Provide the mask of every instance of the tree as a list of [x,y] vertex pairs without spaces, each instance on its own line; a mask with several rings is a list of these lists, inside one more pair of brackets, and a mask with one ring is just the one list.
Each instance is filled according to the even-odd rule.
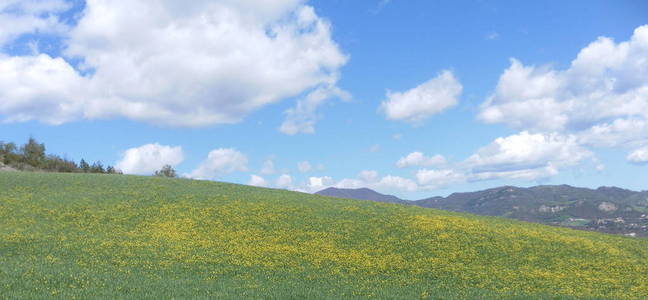
[[2,144],[0,148],[1,156],[3,156],[3,161],[5,165],[8,165],[18,163],[20,159],[20,155],[16,152],[17,148],[15,144],[10,142],[11,143]]
[[177,177],[176,172],[171,165],[164,165],[161,170],[155,172],[155,176],[164,177],[168,177],[173,178]]
[[0,165],[4,164],[5,157],[5,153],[4,151],[5,147],[5,143],[2,141],[0,141]]
[[79,168],[82,172],[86,173],[90,172],[90,166],[84,159],[81,159],[80,163],[79,161]]
[[90,169],[90,172],[93,173],[103,173],[105,172],[103,164],[99,161],[98,161],[94,163],[93,164]]
[[58,172],[74,172],[78,170],[78,168],[75,162],[64,158],[62,158],[56,155],[48,155],[46,158],[44,163],[42,167],[44,170]]
[[40,144],[32,137],[30,137],[27,143],[21,147],[21,151],[23,162],[33,167],[37,168],[42,167],[45,161],[45,148],[44,144]]

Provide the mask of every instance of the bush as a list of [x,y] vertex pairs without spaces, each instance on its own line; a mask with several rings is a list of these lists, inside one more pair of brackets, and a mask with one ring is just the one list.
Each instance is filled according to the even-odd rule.
[[6,165],[12,165],[17,163],[21,160],[21,156],[20,155],[17,151],[17,146],[13,143],[8,143],[0,142],[0,155],[3,159],[3,163]]
[[73,172],[94,173],[122,174],[123,173],[111,166],[106,167],[99,161],[90,165],[83,159],[77,164],[72,160],[55,155],[47,155],[45,152],[45,145],[36,141],[33,137],[30,137],[27,143],[23,145],[19,150],[15,143],[7,143],[0,141],[0,165],[5,165],[23,171],[40,171],[63,172],[69,173]]
[[76,172],[78,168],[75,162],[73,161],[62,158],[56,155],[48,155],[45,160],[44,164],[43,169],[47,171],[59,172],[63,172],[67,173]]
[[168,165],[166,165],[160,170],[155,172],[154,176],[165,177],[173,178],[177,177],[176,171],[174,170],[172,166]]
[[83,159],[80,160],[78,171],[85,173],[89,173],[91,168],[89,164]]
[[20,153],[22,154],[22,162],[27,164],[36,168],[42,167],[45,161],[45,148],[44,144],[40,143],[40,144],[32,137],[30,137],[27,143],[21,147]]
[[99,161],[97,162],[95,162],[90,168],[90,172],[93,173],[105,173],[104,167],[102,163]]

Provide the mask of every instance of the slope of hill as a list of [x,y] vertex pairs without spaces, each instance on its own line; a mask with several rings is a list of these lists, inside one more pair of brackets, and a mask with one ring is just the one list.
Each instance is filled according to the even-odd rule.
[[214,182],[128,176],[0,172],[0,290],[5,298],[112,298],[150,299],[167,298],[390,298],[464,298],[471,299],[512,298],[610,298],[639,299],[648,297],[648,241],[521,222],[508,219],[476,216],[410,206],[351,200]]
[[326,196],[363,200],[368,200],[378,202],[407,204],[411,201],[404,200],[392,195],[388,195],[382,194],[367,188],[351,189],[347,189],[331,187],[315,193],[316,194]]

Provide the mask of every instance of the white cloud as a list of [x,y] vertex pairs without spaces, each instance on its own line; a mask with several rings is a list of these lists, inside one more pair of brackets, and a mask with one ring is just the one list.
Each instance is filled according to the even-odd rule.
[[358,178],[366,182],[374,182],[378,180],[378,172],[374,170],[364,170],[359,173]]
[[490,40],[495,40],[499,38],[499,33],[494,31],[491,31],[484,35],[485,39]]
[[591,152],[581,146],[576,136],[571,135],[567,136],[556,133],[547,134],[539,133],[533,134],[526,131],[509,136],[498,138],[491,143],[481,148],[460,163],[449,164],[440,156],[427,157],[418,151],[401,159],[399,165],[403,167],[408,166],[445,166],[440,169],[421,168],[415,174],[415,180],[394,175],[379,176],[378,172],[373,170],[365,170],[359,173],[356,178],[347,178],[337,181],[329,177],[311,177],[300,191],[315,192],[329,187],[348,188],[370,188],[384,193],[395,192],[413,192],[440,189],[453,184],[484,180],[513,179],[537,180],[556,175],[560,170],[576,166],[586,160],[591,160],[597,170],[604,167]]
[[516,128],[537,128],[545,130],[555,130],[563,128],[568,119],[562,112],[568,108],[569,104],[556,102],[551,96],[559,89],[560,81],[555,71],[544,68],[525,67],[519,61],[512,59],[510,67],[501,76],[495,94],[488,99],[482,106],[482,110],[479,116],[483,120],[488,123],[504,122]]
[[383,177],[379,177],[378,172],[371,170],[366,170],[359,173],[358,178],[346,178],[336,182],[333,178],[327,176],[321,177],[310,177],[304,189],[304,191],[313,193],[329,187],[346,188],[368,188],[384,192],[394,191],[401,192],[414,192],[420,190],[421,187],[413,180],[397,176],[388,175]]
[[[599,171],[604,167],[591,152],[580,145],[576,136],[567,136],[556,133],[545,134],[541,133],[533,134],[525,131],[511,136],[497,138],[491,143],[481,148],[462,162],[456,164],[448,165],[443,161],[438,161],[446,166],[441,169],[419,169],[416,174],[416,180],[419,190],[426,190],[443,188],[449,185],[471,181],[506,179],[516,179],[537,180],[555,175],[562,169],[573,167],[586,160],[591,160]],[[422,165],[413,163],[418,161],[422,155],[409,155],[399,161],[401,166],[410,165]]]
[[[332,184],[331,185],[332,187],[341,188],[352,189],[365,188],[369,188],[370,184],[367,182],[363,180],[356,178],[345,178]],[[317,190],[313,191],[311,192],[317,192],[315,191]]]
[[[266,105],[318,89],[334,90],[339,68],[348,60],[331,37],[330,24],[315,14],[313,8],[298,0],[246,1],[134,1],[118,0],[112,1],[88,0],[77,26],[65,33],[64,45],[66,58],[82,60],[83,77],[63,60],[56,62],[58,72],[37,74],[58,83],[60,93],[50,93],[56,95],[55,99],[46,100],[54,104],[44,108],[38,104],[44,101],[39,95],[48,94],[51,89],[49,80],[29,81],[16,86],[16,82],[28,73],[28,69],[18,69],[16,73],[5,74],[0,81],[0,87],[11,89],[4,92],[3,102],[12,103],[0,108],[0,114],[5,121],[38,120],[55,124],[86,118],[90,119],[120,117],[146,122],[176,126],[200,126],[238,122],[248,114]],[[42,59],[22,57],[35,65],[31,69],[42,69],[53,63],[54,58]],[[9,57],[0,57],[0,65],[14,64]],[[309,103],[303,113],[311,113],[321,100],[313,105]],[[30,27],[19,32],[33,31],[34,25]],[[296,108],[295,115],[301,115],[302,111]],[[21,94],[25,88],[29,93]]]
[[34,33],[59,34],[68,30],[68,26],[63,23],[58,16],[58,13],[68,10],[72,5],[62,0],[4,0],[0,2],[0,24],[8,24],[0,27],[0,46],[10,43],[23,34]]
[[412,192],[418,191],[420,187],[413,180],[397,176],[387,175],[389,176],[382,177],[376,184],[372,185],[378,189],[391,190],[403,191]]
[[24,57],[11,57],[0,54],[0,106],[0,115],[5,114],[4,122],[21,122],[33,120],[39,120],[43,122],[57,125],[75,119],[83,117],[84,113],[82,109],[85,97],[82,87],[88,84],[88,80],[78,75],[74,69],[61,58],[53,58],[46,54]]
[[293,187],[293,183],[292,178],[290,175],[286,174],[281,174],[276,181],[276,186],[280,188],[288,189],[292,189]]
[[167,146],[154,143],[156,144],[148,144],[135,148],[130,148],[124,152],[121,159],[117,162],[115,167],[126,174],[151,175],[156,171],[161,169],[164,165],[170,165],[174,167],[182,162],[184,158],[182,147],[178,146]]
[[380,109],[385,114],[387,119],[405,121],[415,124],[419,124],[432,115],[437,114],[457,104],[463,88],[452,72],[447,70],[442,72],[436,77],[410,90],[403,92],[387,92],[387,100],[382,102]]
[[[593,153],[581,146],[577,137],[573,135],[562,135],[558,133],[531,133],[524,131],[517,134],[498,138],[491,143],[481,148],[462,162],[454,164],[448,164],[440,159],[437,161],[445,167],[438,169],[421,168],[416,172],[416,181],[419,190],[426,190],[442,188],[453,184],[483,180],[514,179],[537,180],[556,175],[560,170],[576,166],[587,159],[595,164],[596,170],[601,171],[604,167],[598,160]],[[399,161],[399,166],[422,166],[421,161],[425,161],[422,154],[407,155]],[[434,165],[431,161],[428,166]]]
[[380,178],[378,178],[374,181],[367,181],[360,179],[352,179],[346,178],[332,185],[339,188],[369,188],[381,192],[387,192],[391,191],[402,192],[412,192],[419,191],[421,188],[416,182],[410,179],[398,176],[388,175]]
[[294,135],[299,133],[310,134],[315,132],[314,126],[318,119],[316,112],[317,108],[323,104],[327,100],[334,98],[339,98],[345,100],[349,100],[351,97],[349,93],[334,86],[328,85],[330,86],[321,87],[311,92],[303,99],[297,102],[296,106],[286,111],[286,118],[278,130],[286,135]]
[[312,170],[312,166],[311,165],[308,161],[303,161],[298,163],[298,168],[299,172],[304,173],[309,172]]
[[399,168],[414,167],[427,167],[432,166],[441,165],[446,163],[446,159],[441,155],[436,155],[429,157],[425,156],[422,152],[413,152],[404,157],[400,158],[395,165]]
[[0,4],[0,12],[4,14],[25,15],[32,15],[37,16],[45,14],[49,15],[50,14],[67,10],[71,7],[71,4],[63,0],[3,0]]
[[262,177],[257,175],[252,174],[250,177],[250,180],[248,181],[248,185],[262,187],[266,187],[268,186],[268,182]]
[[633,119],[622,119],[620,118],[608,123],[602,123],[595,125],[590,128],[579,133],[579,141],[584,144],[600,147],[631,146],[643,145],[648,143],[648,120],[635,118]]
[[463,182],[466,180],[466,175],[456,170],[450,169],[434,170],[422,169],[416,172],[416,178],[419,185],[425,186],[429,189],[436,188],[442,188],[447,186],[451,184]]
[[507,178],[536,179],[556,175],[560,168],[573,166],[586,159],[594,157],[592,153],[579,145],[575,136],[564,136],[556,133],[548,134],[532,134],[526,131],[515,135],[497,139],[490,144],[480,149],[463,162],[463,165],[469,169],[471,179],[476,180]]
[[309,177],[306,185],[306,189],[305,190],[309,192],[316,192],[324,189],[331,186],[333,184],[333,180],[331,177],[325,176],[323,177]]
[[274,161],[271,159],[266,159],[263,164],[263,166],[261,170],[260,171],[261,174],[266,175],[270,175],[275,173]]
[[632,152],[627,156],[627,160],[631,163],[635,164],[640,165],[648,164],[648,147],[644,147],[642,148],[636,149],[636,150]]
[[517,129],[539,132],[558,132],[578,135],[584,143],[596,146],[615,147],[631,142],[647,143],[646,126],[648,119],[648,63],[648,25],[636,28],[630,41],[616,43],[608,38],[602,37],[583,48],[567,70],[557,70],[549,66],[542,67],[526,66],[512,58],[511,65],[501,76],[495,92],[481,107],[480,119],[488,123],[503,123]]
[[196,169],[186,176],[197,179],[214,179],[215,177],[235,172],[242,172],[247,171],[248,158],[242,153],[233,148],[220,148],[214,150],[209,153],[207,159],[200,164],[197,169]]

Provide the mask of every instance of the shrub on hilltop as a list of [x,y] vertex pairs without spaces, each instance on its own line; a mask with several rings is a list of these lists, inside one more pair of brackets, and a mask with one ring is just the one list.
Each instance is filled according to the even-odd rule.
[[0,163],[8,167],[23,171],[45,171],[52,172],[75,173],[73,172],[84,173],[121,174],[121,171],[117,170],[112,166],[105,167],[99,160],[91,165],[82,158],[78,165],[75,161],[53,154],[47,154],[45,144],[37,142],[36,138],[30,137],[27,142],[19,148],[15,143],[11,142],[6,143],[0,140]]
[[177,177],[176,171],[174,170],[172,166],[167,164],[168,165],[163,166],[161,170],[155,172],[154,174],[155,176],[164,177],[174,178]]

